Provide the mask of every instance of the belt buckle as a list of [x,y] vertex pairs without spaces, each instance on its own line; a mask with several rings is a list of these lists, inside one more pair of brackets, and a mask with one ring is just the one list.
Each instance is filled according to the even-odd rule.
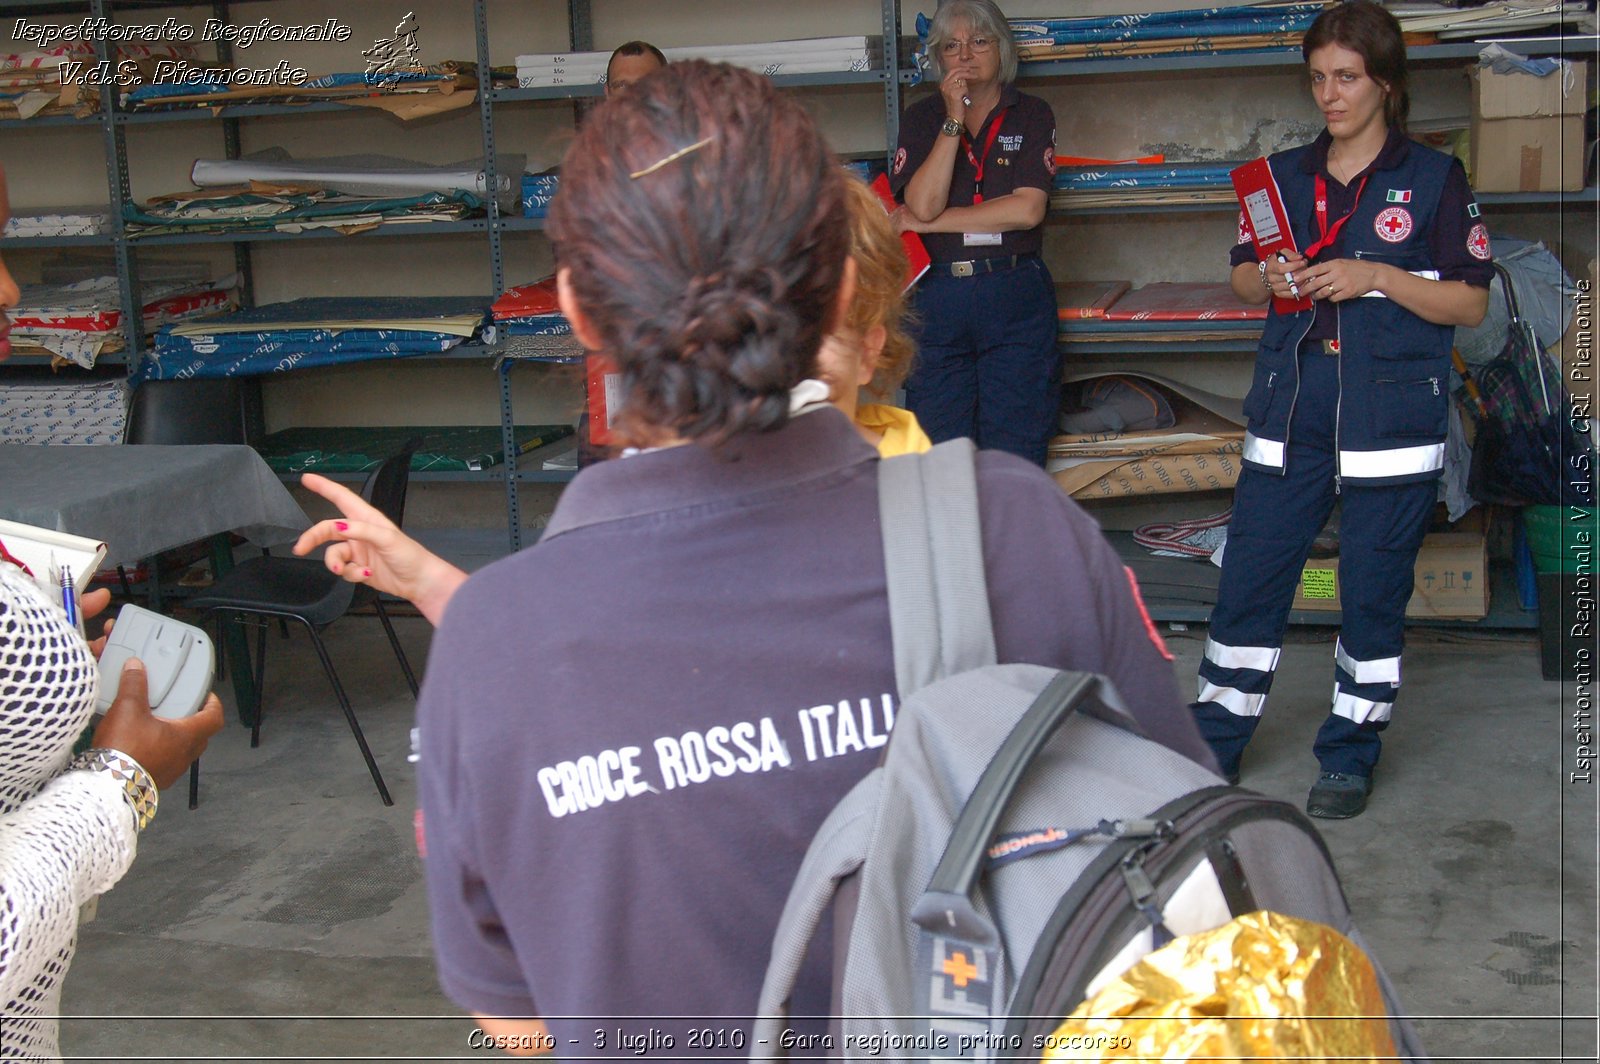
[[952,277],[964,278],[973,276],[975,271],[975,263],[969,260],[952,262],[950,266]]

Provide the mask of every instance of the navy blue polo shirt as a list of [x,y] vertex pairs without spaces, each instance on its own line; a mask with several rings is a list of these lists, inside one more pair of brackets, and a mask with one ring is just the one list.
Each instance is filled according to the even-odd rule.
[[[1460,160],[1453,164],[1445,181],[1433,229],[1427,234],[1429,253],[1441,280],[1461,281],[1488,289],[1494,272],[1488,257],[1488,233]],[[1346,186],[1328,170],[1327,155],[1333,139],[1326,129],[1313,143],[1304,165],[1308,172],[1321,173],[1327,183],[1329,224],[1353,211],[1363,178],[1394,166],[1411,150],[1411,142],[1391,126],[1386,142],[1374,160]],[[1339,334],[1335,304],[1325,300],[1315,300],[1315,318],[1305,340],[1334,339]],[[1230,267],[1257,262],[1257,255],[1246,233],[1242,211],[1239,220],[1239,241],[1230,252]],[[1316,262],[1345,257],[1342,233],[1318,256]],[[1368,180],[1364,196],[1383,196],[1382,179]]]
[[[1014,85],[1005,85],[998,104],[974,138],[963,135],[964,150],[957,150],[947,206],[971,206],[979,189],[974,157],[983,163],[982,196],[989,201],[1022,188],[1037,188],[1049,195],[1056,171],[1056,125],[1051,106],[1042,99],[1019,92]],[[946,117],[944,101],[937,91],[913,104],[902,117],[898,148],[891,169],[891,186],[897,198],[903,199],[905,187],[930,154]],[[1000,245],[966,246],[960,233],[922,233],[923,242],[935,263],[1024,254],[1038,254],[1042,247],[1042,224],[1033,228],[1003,233]],[[996,122],[1001,125],[986,155],[985,145]]]
[[[898,705],[877,498],[877,453],[836,409],[805,413],[772,433],[743,433],[719,450],[687,444],[585,468],[564,493],[539,544],[478,570],[453,596],[433,642],[418,710],[426,870],[435,954],[444,991],[468,1010],[501,1015],[543,1014],[558,1041],[557,1057],[619,1055],[618,1029],[671,1031],[676,1059],[748,1055],[751,1047],[731,1038],[694,1045],[684,1027],[748,1030],[780,912],[807,845],[833,805],[878,762]],[[1151,737],[1204,764],[1211,759],[1135,600],[1121,562],[1091,518],[1039,469],[1002,452],[981,452],[976,466],[998,659],[1106,673]],[[823,1016],[829,1009],[826,957],[805,968],[793,1014]],[[821,1033],[824,1025],[796,1020],[795,1029]]]

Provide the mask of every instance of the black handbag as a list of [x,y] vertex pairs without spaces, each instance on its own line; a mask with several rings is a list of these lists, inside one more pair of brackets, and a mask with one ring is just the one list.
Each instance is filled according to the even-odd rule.
[[1477,429],[1468,476],[1468,493],[1480,502],[1513,506],[1541,504],[1592,505],[1594,455],[1585,420],[1577,419],[1557,366],[1540,351],[1529,324],[1521,317],[1509,276],[1497,265],[1509,311],[1508,336],[1500,353],[1478,373]]

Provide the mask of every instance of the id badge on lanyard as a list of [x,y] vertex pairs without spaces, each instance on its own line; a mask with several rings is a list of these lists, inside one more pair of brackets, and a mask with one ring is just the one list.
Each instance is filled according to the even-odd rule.
[[[1006,111],[1002,112],[993,123],[985,140],[982,156],[975,154],[972,143],[963,129],[961,136],[961,143],[974,170],[974,190],[973,204],[977,205],[983,202],[982,185],[987,159],[1003,124]],[[963,234],[963,244],[967,247],[1000,246],[1004,240],[1001,233],[968,232]]]
[[1302,253],[1308,261],[1314,261],[1317,255],[1333,243],[1337,238],[1341,229],[1353,214],[1359,202],[1370,174],[1364,176],[1358,186],[1350,209],[1330,226],[1328,221],[1327,200],[1327,184],[1323,176],[1319,173],[1315,175],[1314,187],[1316,218],[1320,234],[1319,239]]

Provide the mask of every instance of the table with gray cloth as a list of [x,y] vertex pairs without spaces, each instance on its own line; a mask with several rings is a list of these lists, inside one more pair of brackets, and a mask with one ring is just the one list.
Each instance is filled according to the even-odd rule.
[[[302,509],[254,449],[243,445],[130,445],[84,446],[0,445],[0,518],[103,540],[108,547],[106,566],[135,563],[182,544],[210,538],[214,571],[220,575],[232,564],[226,535],[235,531],[263,547],[291,543],[310,523]],[[250,724],[248,707],[254,706],[254,680],[242,631],[237,624],[222,626],[222,650],[228,657],[241,723]]]
[[106,565],[133,564],[169,548],[233,531],[265,547],[290,542],[309,525],[308,517],[254,449],[241,445],[130,445],[67,447],[31,445],[0,445],[0,517],[105,541],[108,547]]

